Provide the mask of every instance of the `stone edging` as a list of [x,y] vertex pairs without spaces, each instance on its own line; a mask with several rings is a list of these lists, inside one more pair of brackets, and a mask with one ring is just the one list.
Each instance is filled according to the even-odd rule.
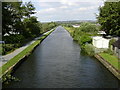
[[108,62],[101,57],[101,56],[97,54],[95,55],[94,55],[106,68],[115,76],[120,80],[120,72],[115,68]]

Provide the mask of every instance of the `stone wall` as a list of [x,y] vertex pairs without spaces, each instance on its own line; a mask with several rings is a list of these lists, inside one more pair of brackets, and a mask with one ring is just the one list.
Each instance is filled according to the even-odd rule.
[[120,81],[120,70],[118,68],[118,70],[111,65],[110,63],[105,60],[100,56],[97,54],[94,56],[108,69],[112,74],[113,72],[113,76],[114,74]]

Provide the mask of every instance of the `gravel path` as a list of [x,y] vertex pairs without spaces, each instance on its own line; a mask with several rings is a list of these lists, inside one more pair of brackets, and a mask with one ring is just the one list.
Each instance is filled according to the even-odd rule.
[[[11,59],[22,51],[26,48],[33,43],[42,36],[41,34],[41,36],[36,38],[25,45],[17,49],[9,54],[2,56],[0,56],[0,67],[4,64],[6,63]],[[44,35],[49,32],[53,30],[53,29],[43,34]]]

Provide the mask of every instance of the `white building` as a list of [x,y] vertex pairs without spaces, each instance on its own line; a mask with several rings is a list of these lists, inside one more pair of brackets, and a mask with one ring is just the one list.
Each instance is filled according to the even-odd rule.
[[77,25],[71,25],[75,28],[79,28],[81,26],[79,25],[75,24]]
[[95,46],[97,48],[109,48],[109,39],[106,39],[100,36],[97,36],[93,37],[92,43],[94,47]]

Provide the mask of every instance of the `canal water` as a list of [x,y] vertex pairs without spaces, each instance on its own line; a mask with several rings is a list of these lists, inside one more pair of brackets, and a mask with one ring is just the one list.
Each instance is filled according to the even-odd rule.
[[14,81],[7,85],[3,85],[4,89],[5,87],[10,88],[118,88],[120,84],[119,83],[118,79],[107,70],[98,60],[94,58],[80,53],[80,46],[75,42],[74,42],[72,38],[69,34],[63,27],[59,26],[60,27],[57,27],[55,31],[48,36],[35,50],[28,58],[25,62],[23,62],[19,68],[18,68],[14,74],[14,76],[20,79],[20,82],[14,82]]

